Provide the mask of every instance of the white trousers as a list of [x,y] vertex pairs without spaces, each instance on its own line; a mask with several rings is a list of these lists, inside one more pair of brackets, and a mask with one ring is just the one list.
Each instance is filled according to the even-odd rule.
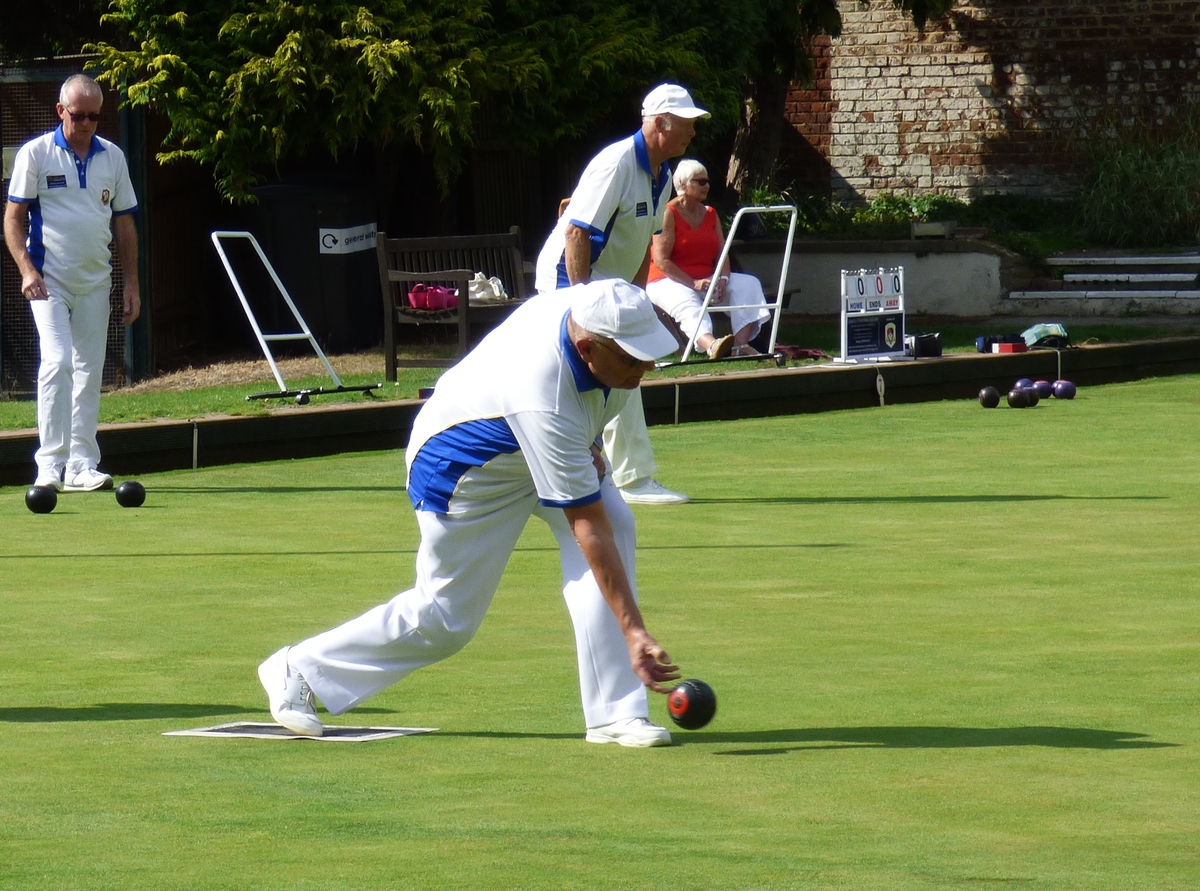
[[[676,281],[664,278],[648,284],[647,293],[653,303],[674,318],[685,335],[689,337],[714,333],[710,315],[701,312],[705,294]],[[732,330],[735,334],[747,326],[753,326],[750,332],[749,339],[757,335],[763,323],[770,318],[770,312],[766,308],[752,309],[739,309],[738,307],[763,304],[765,300],[761,284],[756,277],[741,273],[731,273],[725,296],[727,305],[733,308],[729,315]]]
[[641,392],[640,388],[633,391],[625,406],[603,431],[604,449],[612,468],[612,476],[616,486],[626,486],[640,479],[648,479],[657,472],[658,467],[650,440],[645,418]]
[[38,377],[38,424],[40,445],[34,456],[39,472],[54,472],[64,465],[69,474],[96,467],[101,457],[96,438],[110,307],[110,285],[84,295],[73,294],[52,280],[47,280],[48,299],[29,301],[39,336],[40,362]]
[[[580,687],[586,727],[596,727],[626,718],[648,716],[647,691],[632,669],[623,633],[600,591],[561,509],[541,508],[533,494],[503,503],[481,499],[472,505],[461,491],[454,496],[455,516],[416,511],[421,538],[417,554],[415,587],[341,625],[291,647],[289,658],[331,714],[341,714],[421,668],[451,656],[468,643],[482,623],[516,543],[531,514],[546,520],[560,545],[565,599],[575,630]],[[635,528],[632,513],[607,477],[601,491],[630,584],[634,585]]]

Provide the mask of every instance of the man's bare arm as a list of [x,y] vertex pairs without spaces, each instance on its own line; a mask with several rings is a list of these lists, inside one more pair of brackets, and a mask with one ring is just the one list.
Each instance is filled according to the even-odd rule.
[[4,218],[4,239],[21,275],[21,293],[28,299],[47,299],[48,293],[43,278],[37,270],[27,250],[25,230],[25,223],[29,210],[29,204],[9,199],[7,203]]
[[598,501],[585,506],[565,509],[566,517],[603,595],[615,616],[627,642],[632,667],[646,687],[660,693],[668,693],[670,689],[663,684],[680,679],[680,673],[667,654],[646,629],[618,551],[610,522],[602,502]]
[[570,223],[566,229],[565,252],[565,265],[568,278],[571,285],[590,282],[591,274],[591,244],[589,231]]
[[141,304],[138,270],[138,248],[136,227],[132,214],[123,214],[114,217],[113,226],[117,249],[117,254],[120,261],[124,280],[123,305],[123,323],[129,325],[139,317]]

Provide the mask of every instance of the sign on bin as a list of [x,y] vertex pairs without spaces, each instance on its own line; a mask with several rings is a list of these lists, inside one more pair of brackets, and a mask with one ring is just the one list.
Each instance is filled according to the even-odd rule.
[[373,223],[359,226],[340,228],[319,228],[319,253],[324,254],[345,254],[375,249],[376,241],[377,225]]

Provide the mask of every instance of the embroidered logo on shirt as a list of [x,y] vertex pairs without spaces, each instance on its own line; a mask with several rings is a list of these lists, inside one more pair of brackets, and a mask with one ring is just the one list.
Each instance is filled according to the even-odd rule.
[[635,210],[635,216],[640,218],[648,215],[648,207],[646,202],[637,202]]
[[67,188],[66,175],[47,175],[47,189]]
[[107,206],[110,200],[110,191],[107,189],[103,189],[101,196],[101,201],[102,205]]

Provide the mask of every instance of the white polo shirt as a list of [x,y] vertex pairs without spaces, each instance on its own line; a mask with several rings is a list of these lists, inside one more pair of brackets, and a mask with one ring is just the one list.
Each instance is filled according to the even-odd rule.
[[30,232],[26,243],[33,263],[44,278],[76,294],[85,294],[107,286],[111,272],[111,216],[132,213],[138,208],[123,152],[112,142],[94,135],[87,158],[81,161],[65,141],[61,127],[26,143],[16,152],[8,192],[9,200],[30,204]]
[[438,380],[432,396],[415,418],[406,455],[409,497],[415,509],[454,515],[456,497],[476,510],[481,503],[506,503],[535,491],[542,505],[557,507],[583,506],[600,499],[600,487],[589,446],[626,402],[632,391],[606,388],[595,379],[567,336],[566,323],[571,295],[558,293],[534,296],[487,336],[479,345]]
[[535,285],[539,293],[569,286],[564,259],[567,225],[572,224],[589,231],[591,240],[591,279],[617,278],[632,282],[645,257],[653,235],[661,231],[667,202],[671,196],[671,170],[665,160],[660,167],[656,186],[643,135],[640,130],[632,136],[603,149],[586,167],[566,209],[560,217],[538,257]]

